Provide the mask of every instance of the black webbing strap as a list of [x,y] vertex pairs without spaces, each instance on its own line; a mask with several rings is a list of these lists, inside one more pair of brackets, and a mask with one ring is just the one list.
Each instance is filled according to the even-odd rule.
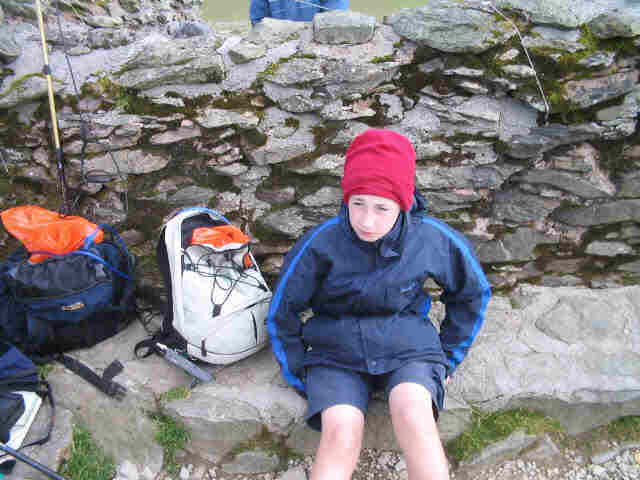
[[122,365],[118,360],[114,360],[105,370],[106,375],[100,376],[93,371],[81,362],[69,356],[63,354],[56,357],[56,360],[63,364],[67,368],[77,374],[84,379],[109,396],[114,398],[119,401],[123,399],[126,393],[126,388],[111,379],[122,370]]
[[157,332],[150,337],[142,340],[137,343],[134,348],[134,352],[137,358],[146,358],[154,353],[162,357],[163,353],[157,346],[158,342],[166,346],[179,349],[183,349],[180,346],[183,342],[175,330],[171,329],[171,331],[161,330]]
[[161,354],[157,349],[156,345],[160,340],[160,335],[155,335],[151,337],[140,341],[135,345],[134,349],[134,353],[137,358],[145,358],[149,356],[154,353]]

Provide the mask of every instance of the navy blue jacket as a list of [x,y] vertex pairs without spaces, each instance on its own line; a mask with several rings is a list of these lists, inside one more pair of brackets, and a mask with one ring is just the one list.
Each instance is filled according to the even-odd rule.
[[[414,360],[428,360],[444,364],[449,376],[462,362],[482,325],[486,307],[490,297],[490,286],[466,239],[446,224],[424,214],[424,199],[417,193],[411,213],[402,212],[391,231],[377,242],[365,242],[359,239],[350,226],[347,209],[343,204],[339,215],[313,228],[300,239],[286,256],[267,319],[267,327],[274,352],[286,381],[299,391],[305,392],[304,375],[306,366],[317,364],[331,365],[374,374],[386,373]],[[442,287],[446,313],[439,333],[428,317],[432,299],[423,291],[423,282],[430,277]],[[303,324],[299,314],[311,307],[314,316]]]
[[251,0],[250,7],[250,19],[253,26],[265,17],[270,17],[278,19],[297,21],[311,21],[316,13],[320,13],[332,10],[347,10],[349,7],[349,0]]

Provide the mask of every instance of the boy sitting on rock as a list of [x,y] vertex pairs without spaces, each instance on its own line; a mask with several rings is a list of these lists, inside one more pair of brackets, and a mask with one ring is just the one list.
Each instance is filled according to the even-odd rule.
[[[286,381],[308,399],[307,424],[322,433],[311,474],[311,480],[345,480],[351,478],[359,456],[363,437],[365,415],[372,392],[382,389],[387,395],[395,436],[405,456],[410,480],[448,478],[448,465],[435,423],[444,400],[444,384],[464,358],[482,325],[485,311],[490,295],[490,286],[469,245],[462,235],[444,223],[425,214],[425,200],[414,189],[416,154],[408,139],[395,131],[370,129],[355,138],[347,151],[342,184],[344,202],[339,215],[313,228],[303,236],[286,256],[267,320],[272,347]],[[431,300],[422,288],[429,277],[443,288],[441,299],[446,307],[446,314],[439,332],[428,317]],[[314,316],[303,324],[299,314],[311,307]]]

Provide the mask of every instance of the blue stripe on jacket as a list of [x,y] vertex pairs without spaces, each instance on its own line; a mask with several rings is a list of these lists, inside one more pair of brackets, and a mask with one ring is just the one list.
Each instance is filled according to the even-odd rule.
[[267,319],[267,330],[271,339],[271,343],[273,352],[281,366],[283,378],[293,387],[302,392],[306,392],[306,387],[302,380],[293,374],[289,367],[286,355],[279,336],[277,326],[274,319],[275,313],[279,309],[288,280],[306,249],[316,236],[322,231],[330,226],[335,225],[339,222],[339,218],[332,218],[319,226],[310,236],[300,249],[288,266],[277,287],[272,299]]
[[491,294],[491,289],[489,284],[479,263],[476,259],[468,245],[447,225],[429,217],[423,217],[423,223],[427,223],[440,231],[454,243],[468,260],[483,289],[480,309],[476,313],[471,333],[464,339],[456,345],[450,347],[447,357],[450,363],[450,368],[447,373],[450,375],[464,359],[468,350],[473,343],[484,322],[484,316]]

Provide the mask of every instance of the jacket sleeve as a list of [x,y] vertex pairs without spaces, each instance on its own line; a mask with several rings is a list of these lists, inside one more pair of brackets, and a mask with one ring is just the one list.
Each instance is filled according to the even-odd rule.
[[348,10],[349,8],[349,0],[327,0],[325,5],[327,9],[332,10]]
[[440,278],[436,279],[444,291],[441,299],[445,306],[445,316],[440,329],[440,340],[448,362],[447,376],[451,375],[465,358],[483,324],[486,308],[491,295],[490,285],[470,245],[462,235],[455,231],[449,230],[447,235],[449,239],[449,259],[443,259],[443,266]]
[[259,22],[264,18],[270,16],[268,0],[251,0],[250,5],[250,19],[252,26]]
[[303,379],[305,347],[302,340],[302,323],[300,317],[300,313],[307,309],[317,286],[318,263],[309,247],[314,235],[307,234],[297,243],[286,256],[280,275],[276,289],[272,299],[267,320],[267,328],[274,354],[281,367],[281,371],[284,378],[289,384],[301,393],[306,393],[306,387]]

